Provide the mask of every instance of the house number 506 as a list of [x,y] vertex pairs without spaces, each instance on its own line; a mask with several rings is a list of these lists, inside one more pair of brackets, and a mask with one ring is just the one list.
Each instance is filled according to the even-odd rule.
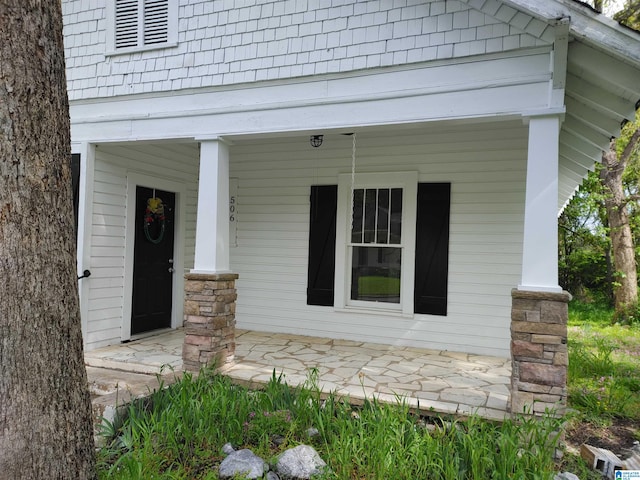
[[230,196],[229,207],[229,221],[231,222],[235,222],[235,215],[236,209],[235,200],[235,196]]

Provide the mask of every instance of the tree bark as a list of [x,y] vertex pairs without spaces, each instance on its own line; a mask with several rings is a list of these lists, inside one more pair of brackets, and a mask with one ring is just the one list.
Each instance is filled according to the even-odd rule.
[[622,155],[618,158],[615,141],[612,140],[609,151],[603,153],[602,160],[603,167],[600,174],[605,190],[605,207],[607,212],[615,272],[614,299],[616,318],[623,320],[636,308],[638,300],[637,273],[634,244],[626,206],[628,200],[623,187],[623,174],[627,163],[628,155]]
[[62,33],[61,2],[46,0],[0,0],[0,479],[95,479],[91,407],[84,364],[75,261],[75,239],[69,158],[70,150],[70,131]]

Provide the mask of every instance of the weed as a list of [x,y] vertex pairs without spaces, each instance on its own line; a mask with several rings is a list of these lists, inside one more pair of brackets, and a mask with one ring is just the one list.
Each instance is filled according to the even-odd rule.
[[[271,459],[285,447],[312,442],[331,469],[322,475],[324,479],[408,479],[550,478],[553,470],[553,453],[557,442],[558,420],[550,416],[538,422],[525,417],[499,424],[472,417],[465,421],[441,421],[433,428],[412,411],[402,397],[394,404],[381,403],[375,398],[368,399],[359,407],[333,394],[321,395],[317,370],[312,370],[304,386],[292,388],[276,372],[263,390],[253,391],[234,385],[225,377],[203,371],[196,379],[187,373],[177,384],[156,392],[146,402],[136,402],[128,409],[126,418],[108,425],[102,432],[110,438],[99,454],[100,478],[153,478],[198,479],[215,478],[216,467],[222,459],[221,446],[228,441],[240,448],[249,447],[266,459]],[[306,432],[309,427],[315,427],[320,433],[310,440]]]
[[570,405],[580,411],[586,419],[596,422],[606,421],[607,418],[618,417],[636,419],[640,418],[640,398],[637,394],[640,390],[640,329],[637,324],[633,326],[624,326],[611,323],[613,311],[599,304],[587,304],[571,302],[569,312],[569,382],[568,389]]

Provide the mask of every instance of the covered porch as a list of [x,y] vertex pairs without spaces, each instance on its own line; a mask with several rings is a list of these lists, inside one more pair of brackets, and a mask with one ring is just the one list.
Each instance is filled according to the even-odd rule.
[[[465,415],[473,413],[492,419],[503,419],[510,414],[511,359],[447,351],[443,351],[287,334],[237,330],[235,359],[221,368],[221,372],[237,382],[254,388],[267,383],[273,374],[282,374],[289,385],[299,385],[304,383],[312,369],[317,369],[320,386],[325,393],[334,392],[341,396],[348,396],[352,402],[357,403],[365,398],[376,398],[384,402],[396,402],[400,396],[421,412]],[[157,386],[155,375],[168,366],[176,372],[182,371],[182,347],[184,339],[184,329],[176,329],[130,342],[93,350],[85,354],[85,362],[88,368],[90,382],[96,383],[103,370],[108,370],[113,389],[120,376],[124,377],[128,373],[137,373],[136,381],[141,383],[148,379],[150,388]],[[103,385],[103,390],[109,391],[108,385]]]

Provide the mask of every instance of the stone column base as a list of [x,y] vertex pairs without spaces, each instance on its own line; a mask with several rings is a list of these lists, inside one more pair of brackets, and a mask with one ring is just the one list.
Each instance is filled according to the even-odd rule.
[[572,297],[568,292],[556,293],[514,290],[512,294],[511,350],[512,361],[511,400],[512,413],[542,415],[547,409],[558,415],[564,415],[566,409],[567,391],[567,373],[568,361],[567,338],[568,303]]
[[235,280],[239,278],[237,274],[198,274],[190,273],[185,275],[185,294],[184,321],[185,337],[183,347],[183,370],[198,371],[202,368],[214,364],[219,366],[233,360],[235,351],[235,311],[237,294],[235,288]]

